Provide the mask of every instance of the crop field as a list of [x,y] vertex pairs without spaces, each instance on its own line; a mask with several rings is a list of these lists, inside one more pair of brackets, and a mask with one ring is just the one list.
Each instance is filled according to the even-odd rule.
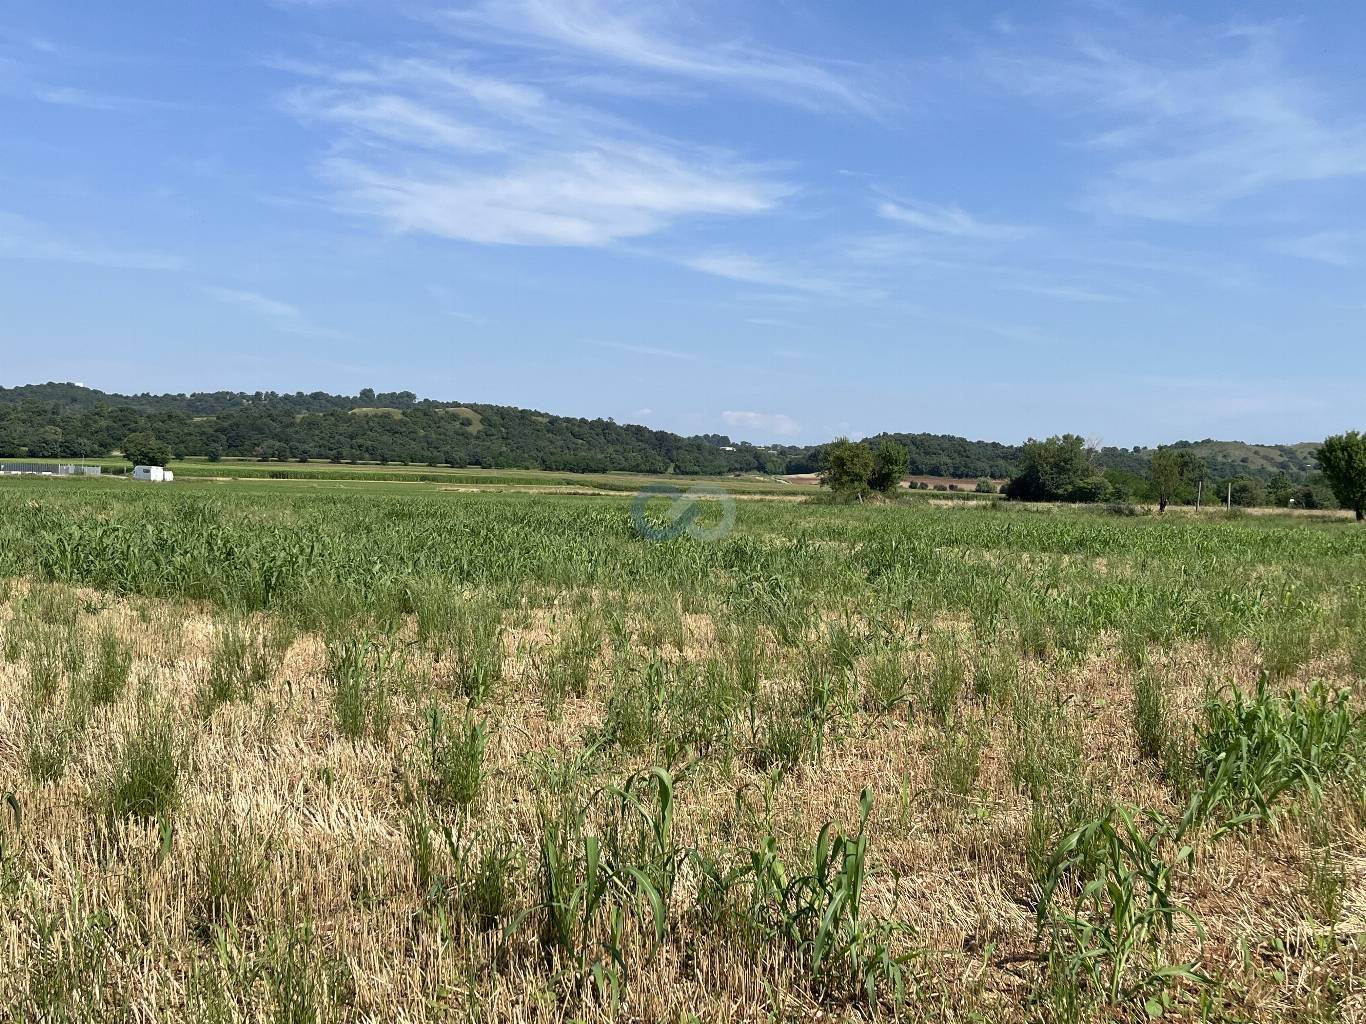
[[169,485],[15,479],[0,482],[0,1021],[196,1022],[583,1021],[752,1022],[827,1020],[1352,1022],[1366,1015],[1366,528],[1272,516],[1126,516],[976,502],[848,505],[739,501],[733,530],[716,540],[641,538],[628,495],[584,497],[315,482]]
[[[661,481],[660,475],[624,472],[575,473],[528,469],[461,468],[409,464],[265,462],[245,459],[222,459],[218,461],[196,458],[171,460],[168,465],[179,481],[202,480],[325,482],[435,484],[481,491],[556,492],[632,494],[641,488]],[[682,488],[699,483],[721,484],[734,493],[788,496],[801,491],[785,478],[753,474],[720,476],[682,475],[672,478]],[[24,461],[55,466],[72,463],[102,467],[107,475],[126,474],[132,466],[123,458],[96,458],[92,459],[33,459]],[[956,481],[970,491],[974,481]]]

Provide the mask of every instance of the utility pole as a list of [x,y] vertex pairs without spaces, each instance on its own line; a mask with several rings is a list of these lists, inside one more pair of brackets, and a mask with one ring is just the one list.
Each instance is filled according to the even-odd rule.
[[1202,510],[1203,479],[1198,481],[1197,490],[1197,511]]
[[1232,505],[1231,502],[1231,480],[1228,484],[1227,503],[1227,510],[1231,512]]

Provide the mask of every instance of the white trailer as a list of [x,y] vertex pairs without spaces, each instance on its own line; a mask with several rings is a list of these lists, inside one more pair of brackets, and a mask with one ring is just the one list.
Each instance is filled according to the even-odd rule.
[[134,480],[154,482],[166,482],[173,479],[173,474],[159,466],[150,466],[142,465],[134,467],[132,474]]

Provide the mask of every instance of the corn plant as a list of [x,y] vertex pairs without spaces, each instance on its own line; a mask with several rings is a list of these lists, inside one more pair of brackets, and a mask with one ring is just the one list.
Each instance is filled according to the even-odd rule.
[[1318,681],[1306,691],[1280,696],[1271,691],[1264,676],[1251,697],[1233,689],[1224,699],[1216,695],[1206,701],[1191,761],[1202,790],[1198,796],[1199,812],[1206,816],[1218,812],[1230,817],[1247,816],[1264,819],[1274,816],[1277,801],[1284,796],[1301,793],[1319,801],[1327,784],[1359,766],[1366,747],[1366,719],[1352,708],[1348,691],[1334,691]]
[[776,841],[771,834],[759,848],[746,851],[740,866],[725,873],[704,858],[698,860],[704,882],[699,892],[703,907],[716,921],[735,887],[747,887],[750,898],[738,917],[753,943],[761,947],[776,943],[799,964],[820,996],[839,999],[859,997],[875,1004],[885,997],[898,1002],[904,997],[909,954],[897,954],[890,948],[897,929],[865,920],[862,913],[862,894],[867,872],[868,841],[865,830],[872,803],[872,792],[865,789],[860,797],[858,830],[847,836],[829,822],[821,829],[803,864],[787,865],[780,855]]
[[1211,980],[1192,963],[1168,964],[1161,957],[1161,946],[1183,919],[1203,935],[1197,918],[1172,898],[1173,873],[1190,863],[1192,848],[1183,846],[1169,862],[1159,850],[1172,834],[1166,820],[1155,814],[1141,815],[1123,806],[1114,805],[1064,838],[1051,857],[1038,905],[1038,925],[1048,942],[1049,972],[1070,987],[1086,987],[1113,1004],[1151,997],[1162,999],[1170,982],[1180,980],[1203,985]]
[[[672,838],[673,777],[664,769],[656,768],[632,777],[620,786],[598,790],[583,800],[570,799],[542,810],[540,854],[540,900],[533,910],[541,919],[541,946],[565,960],[574,981],[587,984],[598,996],[616,1004],[630,973],[625,945],[628,922],[648,916],[652,941],[644,957],[651,959],[666,935],[675,877],[687,854]],[[594,829],[595,813],[603,815],[602,830]],[[513,920],[514,927],[531,912],[525,912]]]

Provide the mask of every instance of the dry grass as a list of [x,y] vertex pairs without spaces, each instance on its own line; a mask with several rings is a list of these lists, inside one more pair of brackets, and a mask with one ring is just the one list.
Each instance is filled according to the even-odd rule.
[[[477,706],[441,685],[442,667],[408,627],[380,640],[393,697],[387,729],[350,740],[338,734],[325,638],[287,635],[269,676],[243,696],[205,711],[200,693],[226,631],[243,624],[209,608],[51,588],[54,601],[74,608],[67,644],[108,630],[132,656],[130,679],[112,702],[77,710],[79,737],[57,778],[38,782],[26,767],[31,719],[58,714],[80,673],[64,672],[58,696],[34,708],[32,658],[22,653],[30,586],[14,585],[5,608],[13,658],[0,667],[0,809],[3,1019],[299,1021],[824,1020],[880,1015],[911,1020],[1050,1020],[1066,1016],[1052,997],[1035,920],[1039,880],[1029,852],[1036,806],[1062,807],[1087,795],[1180,815],[1183,797],[1141,753],[1133,727],[1132,669],[1109,641],[1068,667],[1025,659],[1005,692],[978,699],[969,675],[940,720],[916,687],[932,668],[932,643],[913,639],[904,653],[913,696],[888,708],[864,699],[874,655],[859,653],[847,674],[823,663],[815,673],[845,688],[821,726],[822,743],[785,772],[756,770],[745,713],[736,713],[727,741],[676,750],[673,839],[729,863],[770,838],[790,864],[829,820],[853,830],[861,790],[872,792],[863,918],[895,925],[884,941],[905,959],[905,998],[849,1001],[814,984],[797,956],[777,943],[755,947],[692,909],[700,875],[689,862],[680,867],[664,941],[653,955],[650,914],[624,914],[617,995],[538,942],[538,853],[547,805],[621,781],[661,760],[658,721],[638,746],[603,740],[628,680],[636,703],[644,664],[700,667],[715,659],[725,630],[710,614],[678,612],[676,627],[663,628],[618,596],[593,592],[510,615],[502,637],[501,681]],[[1317,815],[1291,813],[1235,837],[1205,843],[1174,889],[1205,929],[1180,926],[1164,953],[1170,962],[1192,960],[1218,983],[1204,990],[1177,984],[1171,1014],[1229,1019],[1365,1020],[1366,844],[1359,794],[1335,790]],[[451,722],[471,716],[489,729],[479,796],[466,808],[432,798],[428,716],[433,705]],[[175,799],[143,816],[110,811],[107,791],[129,737],[161,728],[177,769]],[[586,689],[546,701],[543,664],[587,610],[624,612],[625,646],[604,639],[590,655]],[[1189,724],[1205,696],[1213,666],[1209,650],[1190,644],[1156,657],[1175,720]],[[782,706],[802,683],[804,652],[762,642],[759,688]],[[480,863],[505,851],[506,903],[480,918]],[[1021,764],[1035,748],[1051,759],[1037,801],[1019,784]],[[1351,686],[1334,659],[1304,667],[1290,684],[1321,675]],[[1232,649],[1227,664],[1255,666],[1256,651]],[[1103,1017],[1141,1014],[1142,1005],[1096,1010]],[[419,833],[432,839],[425,866],[413,845]]]

